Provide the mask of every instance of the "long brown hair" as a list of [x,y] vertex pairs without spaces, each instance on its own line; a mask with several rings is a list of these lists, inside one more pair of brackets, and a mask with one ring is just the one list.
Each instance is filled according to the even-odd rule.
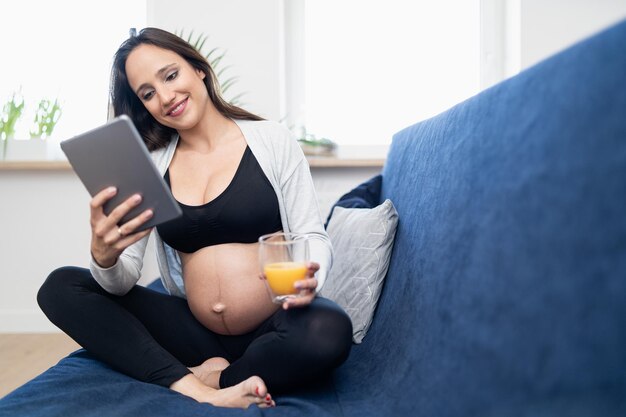
[[110,92],[115,117],[126,113],[132,120],[150,151],[166,146],[176,133],[175,129],[163,125],[154,119],[129,85],[125,68],[126,61],[130,53],[138,46],[142,44],[148,44],[172,51],[184,58],[192,67],[203,72],[206,76],[203,80],[213,104],[222,115],[233,119],[256,120],[263,120],[262,118],[243,109],[228,103],[221,95],[217,78],[208,61],[190,44],[178,36],[161,29],[149,27],[143,29],[136,35],[129,38],[123,42],[115,54],[112,68]]

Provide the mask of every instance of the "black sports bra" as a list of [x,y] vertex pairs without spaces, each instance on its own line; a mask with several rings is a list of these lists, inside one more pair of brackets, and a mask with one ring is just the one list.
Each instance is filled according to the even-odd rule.
[[[218,196],[209,202],[199,206],[191,206],[179,203],[183,213],[181,217],[157,226],[157,231],[164,242],[179,252],[192,253],[204,247],[226,243],[255,243],[261,235],[276,232],[282,229],[278,200],[270,182],[263,172],[251,150],[247,147],[233,179],[226,189]],[[164,179],[170,187],[169,168],[165,174]]]

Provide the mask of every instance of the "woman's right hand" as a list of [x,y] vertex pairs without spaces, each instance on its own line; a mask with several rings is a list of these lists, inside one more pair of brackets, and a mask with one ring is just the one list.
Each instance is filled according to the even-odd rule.
[[150,233],[151,229],[147,229],[139,232],[134,232],[137,228],[151,218],[153,214],[152,210],[146,210],[131,220],[118,227],[119,221],[132,209],[141,202],[141,196],[137,194],[133,195],[113,209],[108,216],[104,214],[103,205],[117,193],[116,187],[109,187],[96,194],[90,202],[91,212],[90,222],[92,231],[91,248],[91,253],[97,264],[104,268],[113,266],[124,249],[143,238]]

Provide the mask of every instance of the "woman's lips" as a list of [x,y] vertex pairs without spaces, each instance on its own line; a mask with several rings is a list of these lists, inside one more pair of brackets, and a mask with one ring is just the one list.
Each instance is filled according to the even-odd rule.
[[176,117],[183,113],[183,112],[186,107],[186,106],[188,99],[186,99],[181,102],[177,104],[174,108],[167,113],[167,116]]

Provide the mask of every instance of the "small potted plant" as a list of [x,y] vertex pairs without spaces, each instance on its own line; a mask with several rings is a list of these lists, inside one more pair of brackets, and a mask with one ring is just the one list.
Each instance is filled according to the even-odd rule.
[[35,116],[34,124],[30,131],[30,138],[32,139],[36,138],[43,139],[49,138],[53,131],[62,113],[61,106],[56,98],[53,103],[50,99],[42,99],[38,105],[38,109]]
[[20,93],[16,93],[14,92],[10,100],[5,103],[2,109],[2,112],[0,116],[0,139],[2,142],[2,159],[7,159],[9,140],[13,140],[15,133],[15,127],[24,110],[24,100]]
[[334,156],[338,144],[327,138],[319,138],[312,134],[307,132],[305,127],[302,127],[300,135],[298,135],[298,141],[305,155],[314,156]]
[[18,93],[13,93],[12,97],[3,107],[0,119],[0,139],[2,142],[2,160],[38,160],[47,159],[49,151],[46,139],[49,139],[62,113],[61,106],[58,100],[43,99],[39,101],[37,109],[35,113],[33,124],[30,130],[30,137],[21,139],[15,137],[16,129],[16,124],[23,114],[25,105],[23,97]]

